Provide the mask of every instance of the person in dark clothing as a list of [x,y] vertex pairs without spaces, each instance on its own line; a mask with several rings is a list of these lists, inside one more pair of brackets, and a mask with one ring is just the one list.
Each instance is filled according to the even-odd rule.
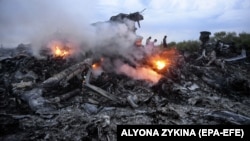
[[165,35],[163,39],[163,47],[166,48],[167,48],[167,43],[166,39],[167,41],[167,36]]

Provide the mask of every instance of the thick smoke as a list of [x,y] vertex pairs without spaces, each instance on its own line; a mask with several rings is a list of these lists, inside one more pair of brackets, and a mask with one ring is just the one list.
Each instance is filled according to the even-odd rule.
[[[52,0],[54,1],[46,0],[41,1],[39,0],[26,1],[18,0],[0,0],[0,42],[5,47],[17,45],[21,43],[28,44],[26,43],[31,43],[34,50],[40,50],[40,47],[55,38],[66,39],[74,43],[78,46],[82,46],[83,51],[92,50],[95,52],[99,50],[106,51],[106,53],[111,52],[120,52],[118,53],[128,52],[128,48],[132,42],[134,42],[136,35],[132,33],[130,28],[134,26],[134,22],[130,21],[125,21],[125,23],[119,23],[100,22],[95,24],[95,26],[91,25],[91,23],[99,21],[91,21],[92,14],[95,9],[91,9],[93,2],[88,0],[83,2],[79,0],[74,1],[60,0]],[[106,18],[106,22],[113,14]],[[71,4],[74,2],[80,4]]]
[[124,59],[127,59],[132,62],[135,60],[140,58],[142,54],[141,55],[142,52],[136,48],[134,46],[135,42],[138,37],[135,32],[131,29],[135,28],[135,22],[127,19],[124,19],[124,23],[112,22],[101,22],[94,25],[95,32],[94,37],[91,38],[88,42],[90,46],[90,50],[94,50],[92,51],[94,52],[99,55],[99,54],[112,57],[117,56],[124,57]]
[[[0,42],[5,46],[11,46],[10,44],[30,43],[32,47],[34,55],[39,56],[39,52],[42,48],[47,46],[53,39],[67,40],[74,43],[78,53],[84,54],[88,53],[92,53],[92,57],[100,58],[105,57],[102,67],[103,70],[108,71],[127,74],[129,76],[138,79],[143,79],[143,77],[136,75],[140,73],[136,68],[130,66],[136,66],[137,60],[142,58],[144,52],[134,47],[134,43],[138,37],[134,31],[135,27],[135,22],[125,18],[123,22],[114,22],[108,21],[112,15],[103,21],[95,23],[89,20],[91,16],[91,12],[95,9],[91,9],[93,2],[89,1],[73,1],[83,4],[82,6],[70,7],[72,1],[60,0],[55,0],[51,1],[47,0],[42,1],[38,0],[27,1],[15,0],[11,1],[7,0],[0,0]],[[133,74],[129,73],[133,72]]]
[[[109,71],[121,74],[121,73],[138,80],[138,79],[142,79],[151,81],[151,82],[155,83],[159,80],[161,76],[149,69],[137,67],[138,60],[142,59],[145,54],[144,49],[135,47],[135,42],[138,36],[133,30],[135,27],[135,22],[127,19],[123,19],[125,20],[121,23],[117,22],[102,22],[94,24],[94,28],[97,34],[94,34],[95,37],[93,37],[94,41],[88,44],[95,43],[89,46],[92,48],[88,48],[94,53],[96,57],[105,57],[102,63],[102,67],[105,71]],[[100,74],[100,69],[97,69],[98,73],[95,74]]]
[[[82,38],[88,34],[88,26],[90,22],[88,19],[92,16],[91,11],[91,5],[94,3],[87,0],[83,2],[78,0],[73,1],[61,0],[52,0],[54,1],[46,0],[31,0],[27,1],[19,0],[0,0],[0,43],[5,47],[12,47],[16,46],[21,43],[27,44],[31,43],[34,50],[39,50],[42,45],[52,38],[55,38],[55,34],[61,33],[64,37],[77,43],[80,43]],[[79,3],[79,5],[75,4],[71,4],[73,3]]]

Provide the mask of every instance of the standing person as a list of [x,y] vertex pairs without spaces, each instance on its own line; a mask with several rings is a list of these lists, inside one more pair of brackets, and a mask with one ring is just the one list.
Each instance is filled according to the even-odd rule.
[[156,52],[157,49],[154,47],[156,47],[155,43],[156,45],[157,39],[153,39],[155,40],[152,42],[152,52]]
[[155,45],[155,44],[157,41],[157,39],[154,39],[153,44],[154,47]]
[[150,43],[151,37],[150,35],[146,40],[146,45],[148,45]]
[[165,35],[163,39],[163,47],[166,48],[167,48],[167,36]]
[[148,40],[148,41],[148,42],[145,47],[146,54],[148,55],[152,54],[153,50],[154,50],[155,44],[157,41],[155,38],[154,41],[151,41],[149,40],[148,39],[151,39],[151,36],[150,38],[146,39]]
[[157,39],[152,40],[154,41],[149,41],[147,45],[152,46],[150,47],[155,47],[155,43],[157,42]]

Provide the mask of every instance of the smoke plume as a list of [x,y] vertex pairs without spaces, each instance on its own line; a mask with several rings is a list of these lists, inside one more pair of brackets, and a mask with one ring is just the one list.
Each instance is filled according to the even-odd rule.
[[[112,22],[108,21],[112,14],[104,21],[97,21],[93,24],[89,20],[92,15],[90,11],[92,11],[91,6],[94,3],[90,1],[81,2],[84,5],[76,7],[69,7],[69,1],[63,0],[55,0],[51,1],[47,0],[42,1],[38,0],[27,1],[15,0],[11,1],[7,0],[1,0],[0,3],[0,42],[6,46],[11,46],[10,44],[31,43],[34,55],[39,56],[39,52],[42,48],[47,46],[53,39],[66,40],[72,42],[76,47],[78,53],[84,54],[88,52],[92,52],[92,57],[100,58],[104,56],[106,58],[103,63],[103,70],[119,73],[123,73],[136,79],[149,79],[144,77],[148,75],[139,75],[140,73],[136,67],[132,67],[127,64],[129,62],[131,64],[136,66],[137,61],[143,57],[144,52],[143,50],[139,50],[133,47],[138,36],[132,31],[135,27],[135,22],[125,18],[123,22]],[[154,82],[158,81],[158,76],[154,79],[150,79]],[[145,69],[141,69],[142,72],[146,73]],[[73,2],[80,2],[80,1],[77,0]]]

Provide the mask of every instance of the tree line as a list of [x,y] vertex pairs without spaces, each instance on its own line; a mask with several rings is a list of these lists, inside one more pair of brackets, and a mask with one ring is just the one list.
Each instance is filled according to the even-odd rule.
[[[211,37],[210,35],[210,39],[208,43],[214,46],[219,39],[225,43],[231,44],[229,43],[234,43],[236,48],[239,49],[244,47],[246,50],[250,51],[250,33],[242,32],[238,34],[235,32],[228,32],[223,31],[219,32],[215,32]],[[197,51],[199,50],[201,44],[201,40],[200,42],[198,37],[197,40],[190,40],[184,41],[186,40],[179,42],[170,42],[168,43],[168,47],[175,47],[180,50]]]

